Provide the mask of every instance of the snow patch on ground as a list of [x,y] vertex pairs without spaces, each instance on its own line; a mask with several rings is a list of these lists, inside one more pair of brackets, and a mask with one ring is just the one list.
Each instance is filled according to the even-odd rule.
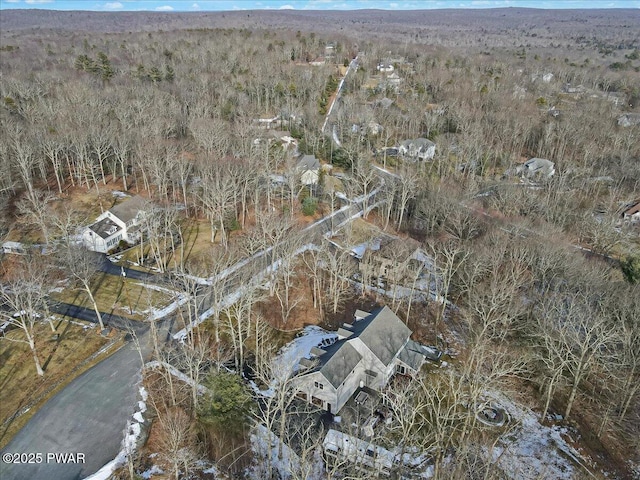
[[149,321],[159,320],[171,314],[183,305],[188,302],[189,298],[187,295],[181,294],[173,290],[155,285],[148,284],[136,283],[144,288],[170,294],[178,298],[165,307],[160,309],[152,308],[139,312],[145,315]]
[[163,474],[164,472],[159,466],[155,465],[153,465],[150,469],[145,471],[140,475],[145,479],[150,479],[153,475],[158,474]]
[[[301,461],[297,454],[276,436],[265,427],[261,425],[256,425],[251,435],[252,450],[257,460],[256,464],[250,468],[249,472],[250,478],[257,479],[266,478],[269,461],[271,462],[271,467],[279,473],[279,478],[283,480],[288,480],[292,478],[300,478],[301,470]],[[323,462],[320,455],[316,453],[313,459],[313,464],[308,472],[305,467],[306,480],[320,480],[326,478]],[[282,451],[282,459],[279,458],[279,454],[280,446]]]
[[255,393],[264,397],[273,397],[277,382],[283,382],[299,369],[298,363],[301,358],[309,358],[311,349],[319,345],[324,340],[337,338],[336,334],[327,331],[317,326],[306,326],[297,337],[281,349],[272,361],[273,380],[266,390],[261,390],[255,382],[251,381],[249,383],[252,389]]
[[564,427],[554,426],[548,427],[540,424],[538,417],[534,412],[525,407],[518,406],[502,393],[498,392],[491,392],[490,396],[496,400],[496,404],[505,409],[516,424],[514,431],[507,434],[492,453],[502,470],[511,478],[526,479],[552,478],[558,480],[571,479],[586,474],[580,466],[587,463],[580,454],[561,437],[568,432]]
[[[145,363],[145,369],[149,369],[164,368],[173,376],[190,386],[194,386],[195,382],[188,376],[176,368],[169,364],[164,362],[154,361]],[[206,393],[208,389],[202,385],[197,384],[198,393],[202,394]]]
[[310,352],[312,348],[317,346],[324,340],[338,337],[334,332],[329,332],[317,326],[306,326],[303,330],[297,337],[288,344],[283,347],[273,361],[273,370],[276,378],[282,380],[287,378],[299,369],[298,361],[302,358],[310,358]]

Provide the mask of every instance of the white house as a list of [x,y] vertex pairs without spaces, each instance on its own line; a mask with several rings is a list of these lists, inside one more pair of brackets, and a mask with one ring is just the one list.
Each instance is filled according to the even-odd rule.
[[146,201],[143,197],[135,196],[119,204],[101,215],[97,218],[95,223],[85,229],[82,236],[83,243],[88,249],[99,252],[105,253],[116,247],[121,240],[130,241],[132,232],[139,223],[145,207]]
[[377,66],[377,70],[382,73],[390,73],[394,72],[394,67],[392,64],[388,63],[379,63]]
[[24,244],[19,242],[7,241],[2,244],[2,253],[7,254],[19,254],[19,255],[27,253],[27,249]]
[[313,155],[303,155],[297,162],[296,168],[298,173],[301,177],[301,183],[308,186],[311,185],[316,185],[319,179],[320,161]]
[[413,139],[405,140],[398,148],[399,154],[403,157],[412,161],[421,160],[431,160],[435,156],[436,146],[432,141],[424,138]]
[[628,127],[638,125],[640,125],[640,113],[627,113],[620,116],[617,120],[618,125],[624,127]]
[[385,387],[394,374],[415,374],[426,360],[421,346],[410,339],[411,330],[386,306],[373,313],[360,312],[353,324],[346,324],[337,331],[337,340],[332,344],[311,350],[312,357],[301,359],[299,365],[307,370],[296,379],[297,396],[329,412],[337,413],[361,386],[380,391]]
[[537,158],[532,158],[516,169],[518,173],[527,177],[527,178],[544,177],[549,178],[555,174],[555,164],[551,161],[547,159]]
[[629,208],[625,209],[622,215],[624,219],[633,222],[640,222],[640,200],[634,204],[632,204]]

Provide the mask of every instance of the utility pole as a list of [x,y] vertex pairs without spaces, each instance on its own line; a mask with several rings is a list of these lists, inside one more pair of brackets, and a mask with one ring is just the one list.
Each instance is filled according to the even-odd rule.
[[129,306],[130,314],[133,315],[133,311],[128,289],[126,279],[126,272],[123,266],[121,266],[121,273],[123,284],[123,289],[124,289],[127,302],[128,306]]

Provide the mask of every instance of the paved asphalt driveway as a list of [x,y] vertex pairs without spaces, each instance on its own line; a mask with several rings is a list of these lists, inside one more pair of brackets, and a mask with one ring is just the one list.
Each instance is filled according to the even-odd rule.
[[121,276],[123,269],[128,278],[137,280],[146,281],[152,283],[159,283],[162,279],[162,275],[155,274],[120,266],[110,261],[106,256],[102,256],[103,258],[102,262],[100,265],[100,270],[111,275]]
[[[117,352],[78,377],[45,404],[15,437],[1,453],[43,453],[44,460],[42,464],[21,465],[0,463],[0,479],[5,480],[69,480],[83,478],[95,472],[116,457],[121,445],[113,439],[123,438],[127,421],[134,412],[138,390],[135,386],[140,379],[141,358],[131,341]],[[66,464],[46,463],[46,453],[85,453],[85,464]],[[145,335],[140,342],[148,341],[149,335]]]

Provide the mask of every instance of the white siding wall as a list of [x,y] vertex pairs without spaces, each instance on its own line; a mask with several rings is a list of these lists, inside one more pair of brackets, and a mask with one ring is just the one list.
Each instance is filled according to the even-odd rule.
[[[328,404],[331,404],[331,409],[333,413],[337,412],[339,408],[335,408],[338,401],[336,390],[321,373],[317,372],[300,377],[298,381],[298,390],[307,394],[307,401],[311,404],[311,396],[323,400],[324,403],[322,407],[326,409]],[[324,385],[322,389],[315,387],[314,382],[318,382]]]
[[365,382],[365,385],[375,388],[370,385],[367,385],[365,381],[365,376],[363,363],[361,360],[350,375],[345,380],[338,390],[337,401],[337,407],[339,411],[359,387],[361,381]]
[[98,252],[102,253],[106,253],[107,249],[105,240],[98,235],[93,232],[88,228],[84,232],[82,238],[83,244],[89,249]]
[[318,183],[319,175],[318,171],[316,170],[306,170],[301,176],[301,183],[305,185],[314,185]]
[[365,380],[364,374],[364,370],[369,370],[379,373],[376,377],[369,381],[367,385],[370,388],[380,390],[387,383],[384,374],[386,369],[384,365],[371,351],[362,341],[360,338],[356,337],[347,341],[359,352],[362,358],[357,367],[362,369],[362,380]]

